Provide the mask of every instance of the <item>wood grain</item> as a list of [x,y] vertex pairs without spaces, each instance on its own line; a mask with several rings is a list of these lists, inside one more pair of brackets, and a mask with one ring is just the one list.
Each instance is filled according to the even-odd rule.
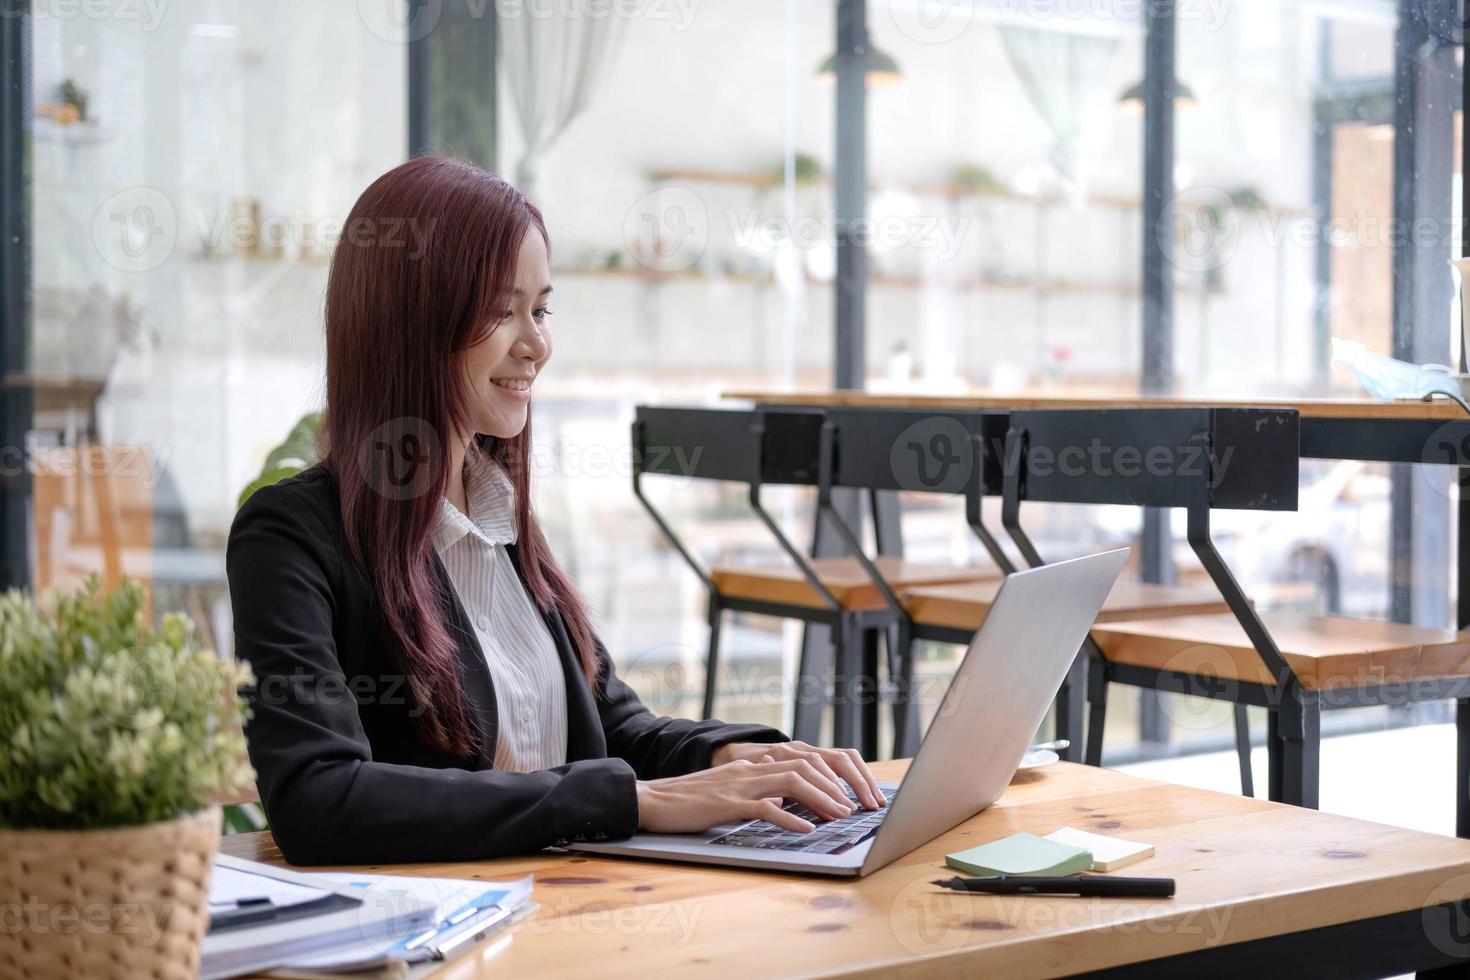
[[[1420,908],[1470,897],[1470,842],[1133,777],[1106,770],[1062,763],[1021,773],[1000,802],[880,872],[856,882],[622,859],[545,854],[484,862],[365,869],[385,872],[503,879],[533,873],[538,910],[500,943],[488,944],[439,971],[442,977],[636,975],[644,978],[666,976],[1057,976]],[[1167,901],[955,895],[932,888],[930,880],[946,874],[942,855],[1020,831],[1046,834],[1064,825],[1156,844],[1157,856],[1131,867],[1128,874],[1172,876],[1178,881],[1176,897]],[[281,863],[267,833],[224,838],[224,853]],[[900,778],[905,761],[876,764],[883,777]]]
[[1303,418],[1437,420],[1463,420],[1464,414],[1457,404],[1444,400],[1432,402],[1410,401],[1381,402],[1369,399],[1305,399],[1287,396],[1280,399],[1248,399],[1226,398],[1194,399],[1160,396],[1147,396],[1125,391],[1083,391],[1049,392],[1027,391],[1004,393],[980,390],[951,394],[821,390],[789,391],[738,389],[721,392],[723,398],[757,403],[819,406],[958,409],[1140,408],[1221,407],[1232,408],[1295,408]]
[[[724,595],[769,602],[824,608],[823,600],[794,565],[740,566],[719,565],[711,569],[711,577],[717,589]],[[811,560],[812,570],[846,609],[872,609],[884,606],[883,597],[859,562],[853,558],[828,558]],[[999,580],[1001,573],[996,569],[911,562],[893,556],[880,556],[873,561],[880,573],[895,591],[918,585],[953,583],[988,578]]]
[[[1262,614],[1262,620],[1304,688],[1324,690],[1470,675],[1470,632],[1346,618],[1274,612]],[[1234,615],[1226,614],[1172,617],[1099,624],[1092,633],[1104,655],[1115,662],[1264,684],[1273,681]]]
[[[1114,585],[1097,618],[1098,623],[1154,617],[1162,615],[1190,615],[1228,611],[1228,606],[1216,589],[1157,585],[1130,580],[1120,580]],[[986,581],[911,588],[903,591],[900,597],[911,617],[920,624],[970,630],[978,629],[1002,584],[1000,579]]]

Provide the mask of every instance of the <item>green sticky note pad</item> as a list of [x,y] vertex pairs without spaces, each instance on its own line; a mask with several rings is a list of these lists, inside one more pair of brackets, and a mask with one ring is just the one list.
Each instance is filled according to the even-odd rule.
[[1008,837],[946,856],[947,866],[978,876],[1016,875],[1021,876],[1057,876],[1068,875],[1088,870],[1094,860],[1088,849],[1058,843],[1029,833],[1018,833]]

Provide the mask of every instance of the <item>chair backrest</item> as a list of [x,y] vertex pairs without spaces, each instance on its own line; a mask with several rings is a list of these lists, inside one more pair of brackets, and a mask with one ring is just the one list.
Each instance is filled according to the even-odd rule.
[[723,409],[655,406],[639,406],[633,423],[633,461],[638,472],[694,479],[749,483],[815,485],[818,478],[819,450],[823,413],[818,409]]
[[900,490],[940,494],[999,493],[1002,470],[999,455],[988,451],[990,446],[1003,443],[1009,414],[1000,411],[867,408],[828,409],[827,418],[835,431],[833,486],[883,490]]
[[1019,487],[1021,500],[1067,503],[1120,504],[1160,507],[1187,507],[1200,480],[1207,481],[1209,506],[1223,509],[1296,510],[1298,493],[1300,428],[1298,412],[1289,409],[1181,408],[1094,410],[1069,409],[1016,411],[1010,414],[1009,438],[1002,465]]

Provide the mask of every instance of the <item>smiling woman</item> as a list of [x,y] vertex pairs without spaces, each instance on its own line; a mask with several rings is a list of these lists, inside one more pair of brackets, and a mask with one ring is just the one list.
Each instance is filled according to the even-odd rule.
[[[472,164],[421,156],[376,179],[353,207],[332,262],[326,298],[327,393],[321,464],[250,497],[232,527],[227,560],[238,654],[250,662],[259,681],[246,734],[263,802],[282,853],[295,863],[357,863],[462,859],[528,851],[558,842],[628,836],[636,830],[697,831],[738,817],[761,817],[798,831],[811,826],[775,802],[791,796],[827,819],[852,812],[843,781],[871,808],[883,801],[870,771],[851,750],[818,749],[761,726],[655,717],[617,676],[580,597],[550,552],[531,504],[529,404],[535,381],[551,357],[548,240],[540,212],[512,186]],[[408,236],[378,235],[391,224],[410,228]]]

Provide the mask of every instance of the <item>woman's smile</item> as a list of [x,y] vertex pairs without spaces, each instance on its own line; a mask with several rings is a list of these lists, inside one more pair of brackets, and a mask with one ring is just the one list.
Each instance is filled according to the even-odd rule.
[[491,384],[503,394],[518,401],[529,401],[531,389],[535,377],[523,377],[519,378],[490,378]]

